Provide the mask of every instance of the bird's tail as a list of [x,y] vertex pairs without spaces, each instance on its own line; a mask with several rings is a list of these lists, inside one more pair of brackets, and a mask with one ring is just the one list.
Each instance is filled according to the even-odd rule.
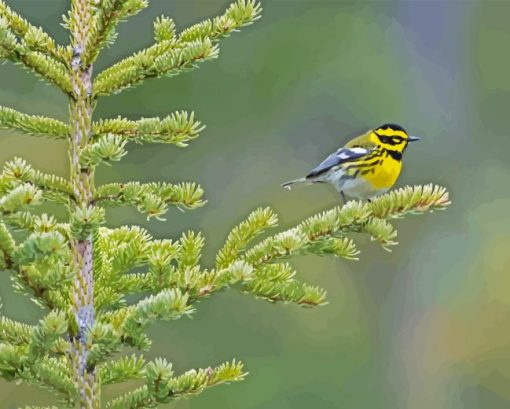
[[302,178],[297,179],[286,182],[281,185],[284,188],[291,191],[292,185],[296,184],[300,183],[299,184],[307,182],[311,182],[306,177],[302,177]]

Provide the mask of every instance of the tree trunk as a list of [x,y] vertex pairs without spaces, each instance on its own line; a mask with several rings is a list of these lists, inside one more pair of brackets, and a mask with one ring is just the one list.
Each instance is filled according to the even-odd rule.
[[[72,25],[73,57],[71,67],[72,82],[74,95],[70,98],[70,121],[72,133],[70,141],[70,154],[71,180],[74,189],[75,201],[69,211],[74,212],[81,208],[92,206],[93,178],[89,168],[83,168],[80,164],[80,152],[87,144],[91,135],[92,105],[91,97],[92,89],[92,66],[84,66],[82,56],[86,46],[87,36],[91,21],[89,0],[74,0],[72,13],[74,21]],[[94,326],[94,303],[93,250],[92,233],[85,237],[73,237],[72,246],[74,257],[74,268],[75,274],[72,298],[72,307],[77,326],[77,332],[70,334],[71,344],[70,359],[79,395],[79,407],[83,409],[100,409],[100,391],[98,386],[95,367],[87,367],[87,360],[90,351],[86,341],[87,330]]]

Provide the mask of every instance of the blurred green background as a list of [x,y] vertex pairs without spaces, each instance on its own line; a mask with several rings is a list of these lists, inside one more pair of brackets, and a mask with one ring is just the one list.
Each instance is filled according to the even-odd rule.
[[[294,260],[302,278],[329,289],[329,305],[311,310],[285,305],[273,305],[230,290],[201,303],[195,318],[157,325],[150,330],[155,343],[147,357],[166,356],[179,372],[193,367],[213,365],[235,357],[244,361],[251,375],[243,383],[211,389],[198,397],[167,406],[179,409],[227,408],[232,409],[330,409],[403,408],[494,409],[510,407],[510,250],[509,176],[510,36],[508,20],[510,1],[283,1],[265,0],[263,20],[222,42],[219,60],[202,64],[200,69],[177,77],[152,80],[140,87],[100,101],[95,117],[164,115],[177,109],[192,109],[208,128],[185,151],[171,146],[132,146],[124,162],[99,171],[98,182],[137,180],[198,181],[205,188],[208,206],[183,214],[173,208],[165,222],[147,222],[135,210],[113,208],[109,213],[111,225],[138,224],[149,227],[156,237],[177,237],[184,228],[203,231],[207,240],[204,264],[209,264],[229,229],[257,206],[269,205],[281,215],[281,228],[292,226],[307,216],[338,204],[338,194],[322,185],[286,192],[279,183],[302,175],[352,135],[385,122],[397,122],[424,140],[408,149],[399,186],[432,182],[448,187],[454,204],[446,211],[398,221],[400,245],[389,254],[364,238],[358,239],[362,253],[358,263],[310,256]],[[96,71],[152,42],[152,20],[162,13],[173,16],[180,28],[222,12],[228,3],[224,0],[153,0],[150,8],[121,26],[117,44],[103,53]],[[0,68],[0,104],[30,113],[67,118],[66,100],[61,94],[8,63]],[[67,174],[66,144],[0,131],[0,159],[2,163],[17,154],[44,171]],[[9,5],[66,43],[68,34],[58,24],[69,3],[63,0],[6,0]],[[42,313],[27,300],[13,293],[6,272],[0,278],[1,313],[18,320],[37,321]],[[0,408],[51,403],[51,395],[32,387],[0,381]],[[105,398],[120,392],[124,387],[107,388]]]

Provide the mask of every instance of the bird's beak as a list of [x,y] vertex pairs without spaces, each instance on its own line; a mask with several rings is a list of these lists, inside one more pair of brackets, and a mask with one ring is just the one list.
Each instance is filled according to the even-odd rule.
[[410,142],[419,141],[421,138],[417,136],[413,136],[409,135],[408,137],[408,141]]

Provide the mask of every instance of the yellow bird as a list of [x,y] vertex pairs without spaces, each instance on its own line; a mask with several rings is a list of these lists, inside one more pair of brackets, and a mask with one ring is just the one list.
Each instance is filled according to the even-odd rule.
[[409,135],[401,126],[388,123],[371,130],[351,140],[343,147],[330,155],[316,167],[305,177],[284,183],[283,187],[290,190],[292,185],[298,183],[331,183],[340,193],[345,203],[345,195],[358,199],[371,199],[388,191],[396,182],[401,172],[403,155],[409,143],[421,139],[418,137]]

